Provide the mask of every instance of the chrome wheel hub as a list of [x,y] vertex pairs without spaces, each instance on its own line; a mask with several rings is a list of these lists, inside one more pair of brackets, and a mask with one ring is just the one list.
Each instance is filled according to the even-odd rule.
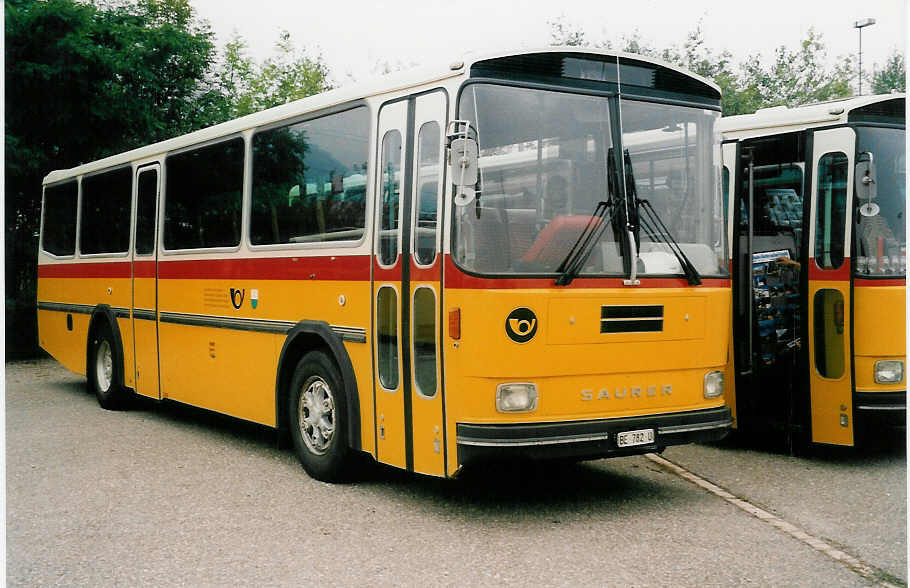
[[113,374],[113,364],[111,346],[105,338],[99,345],[96,354],[96,363],[95,370],[98,386],[100,391],[105,392],[109,390],[111,386]]
[[321,378],[314,376],[305,382],[298,406],[298,420],[301,436],[310,452],[321,456],[328,450],[335,431],[335,407],[332,393],[327,383]]

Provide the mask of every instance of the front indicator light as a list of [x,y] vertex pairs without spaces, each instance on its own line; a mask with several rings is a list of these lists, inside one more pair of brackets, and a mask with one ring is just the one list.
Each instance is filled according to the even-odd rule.
[[720,371],[713,371],[706,374],[704,378],[704,398],[709,399],[720,397],[723,393],[724,387],[724,374]]
[[532,383],[509,383],[497,385],[496,394],[496,407],[499,412],[507,413],[526,412],[530,412],[536,410],[538,397],[536,385]]
[[903,361],[899,360],[882,360],[876,362],[874,366],[874,381],[879,384],[900,383],[903,379],[903,374],[904,368]]

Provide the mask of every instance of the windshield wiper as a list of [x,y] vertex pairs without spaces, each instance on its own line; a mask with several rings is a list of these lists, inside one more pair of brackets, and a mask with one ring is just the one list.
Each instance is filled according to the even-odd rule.
[[584,229],[564,260],[558,267],[556,271],[561,274],[556,280],[555,284],[559,286],[565,286],[571,283],[584,266],[593,249],[593,245],[599,241],[610,220],[609,218],[605,218],[611,210],[611,204],[606,201],[599,201]]
[[626,184],[635,203],[636,212],[644,210],[645,215],[637,214],[639,227],[644,229],[649,239],[653,242],[666,244],[679,262],[689,285],[698,285],[702,283],[699,273],[676,241],[667,227],[648,200],[638,198],[629,151],[624,150],[624,165],[626,169]]

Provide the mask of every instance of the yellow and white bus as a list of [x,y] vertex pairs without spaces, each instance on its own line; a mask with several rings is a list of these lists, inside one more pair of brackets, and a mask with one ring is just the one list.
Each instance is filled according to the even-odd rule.
[[728,376],[737,429],[762,433],[776,432],[789,443],[855,444],[857,427],[886,422],[905,424],[906,400],[906,220],[905,95],[863,96],[796,108],[779,107],[722,119],[724,179],[729,211],[728,237],[732,246],[734,363]]
[[565,47],[460,60],[448,67],[331,91],[73,169],[51,172],[44,181],[38,296],[40,345],[67,367],[86,376],[103,407],[115,408],[132,394],[183,403],[289,431],[304,468],[317,479],[341,477],[356,452],[423,475],[451,476],[475,460],[504,457],[585,459],[659,451],[670,445],[723,437],[733,422],[723,396],[723,371],[728,360],[730,291],[715,125],[721,114],[718,87],[676,67],[638,56]]

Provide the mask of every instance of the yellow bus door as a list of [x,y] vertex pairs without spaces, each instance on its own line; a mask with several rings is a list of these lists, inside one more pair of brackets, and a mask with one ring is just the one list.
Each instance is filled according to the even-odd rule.
[[445,446],[443,429],[440,357],[438,352],[440,303],[441,263],[438,215],[442,182],[442,148],[447,100],[444,92],[439,91],[386,103],[380,110],[377,131],[378,145],[374,228],[375,232],[373,266],[373,349],[376,367],[374,379],[377,460],[424,474],[445,475]]
[[409,104],[408,100],[400,100],[381,106],[377,128],[378,146],[374,198],[373,313],[373,334],[376,446],[376,456],[379,461],[403,468],[411,464],[411,456],[407,454],[407,440],[405,416],[406,360],[402,355],[402,339],[403,335],[402,296],[407,300],[406,276],[403,268],[407,267],[407,259],[401,255],[403,213],[407,208],[408,194],[402,184],[407,176],[404,168]]
[[134,217],[134,243],[132,259],[133,293],[132,302],[133,342],[134,348],[136,393],[160,400],[158,343],[157,296],[157,229],[158,196],[160,192],[160,165],[152,164],[137,169],[134,184],[136,192],[136,211]]
[[442,264],[440,211],[442,207],[444,157],[443,153],[446,124],[447,94],[440,90],[417,96],[414,101],[410,130],[414,147],[409,152],[411,186],[410,238],[409,298],[410,346],[410,402],[405,404],[405,409],[410,412],[409,441],[413,470],[419,473],[442,476],[446,473],[446,445],[444,437],[443,398],[440,333]]
[[813,139],[811,177],[810,256],[808,263],[808,326],[810,402],[812,441],[819,443],[853,445],[853,422],[852,405],[850,265],[851,220],[855,148],[855,132],[847,127],[814,132]]

